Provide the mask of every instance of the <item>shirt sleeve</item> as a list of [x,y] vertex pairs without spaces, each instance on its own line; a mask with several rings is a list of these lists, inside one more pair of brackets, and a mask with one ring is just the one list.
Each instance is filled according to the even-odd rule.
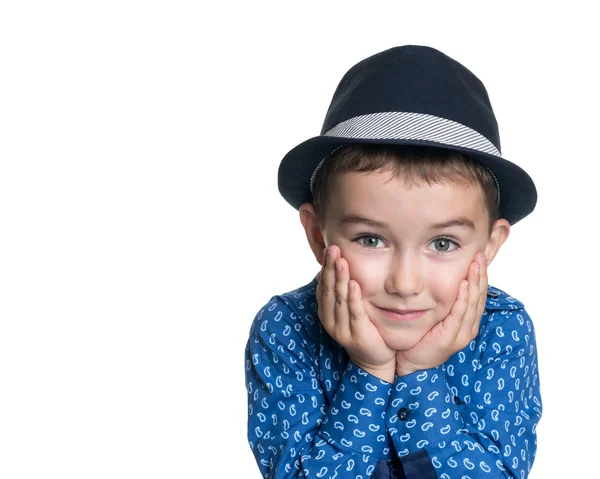
[[[495,312],[503,321],[492,322],[479,342],[472,342],[469,347],[481,354],[473,356],[470,373],[458,373],[451,363],[396,379],[388,409],[387,424],[398,455],[402,457],[415,457],[426,452],[437,476],[443,479],[457,478],[527,478],[534,459],[536,448],[536,427],[542,411],[534,330],[528,314],[522,310]],[[406,477],[412,479],[430,476],[417,473]],[[467,356],[460,351],[461,361]],[[456,388],[457,381],[463,386]]]
[[288,479],[305,477],[351,479],[370,477],[379,458],[390,456],[390,443],[386,431],[385,416],[392,385],[369,374],[350,362],[341,374],[339,385],[330,403],[321,386],[319,368],[329,366],[319,364],[317,332],[320,326],[316,313],[300,315],[280,297],[275,296],[255,318],[246,349],[246,385],[248,396],[248,439],[259,468],[264,478],[275,479]]

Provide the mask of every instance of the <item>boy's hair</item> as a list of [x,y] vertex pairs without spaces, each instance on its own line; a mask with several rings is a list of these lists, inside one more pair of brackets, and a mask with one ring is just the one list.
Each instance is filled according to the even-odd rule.
[[337,150],[325,161],[315,177],[312,202],[321,225],[325,225],[325,208],[335,174],[342,172],[390,172],[395,178],[402,178],[408,187],[417,186],[425,182],[430,186],[434,184],[478,185],[482,188],[485,206],[489,216],[489,234],[491,234],[493,224],[500,216],[498,205],[498,192],[496,183],[489,170],[480,163],[452,150],[425,146],[361,144],[345,146]]

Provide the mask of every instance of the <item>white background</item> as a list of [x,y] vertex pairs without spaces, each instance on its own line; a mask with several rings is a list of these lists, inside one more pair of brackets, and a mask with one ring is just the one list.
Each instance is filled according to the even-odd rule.
[[97,2],[2,2],[0,9],[0,468],[1,478],[165,478],[260,477],[246,439],[246,403],[243,352],[252,318],[271,296],[307,284],[319,269],[305,240],[297,212],[278,195],[276,177],[280,158],[296,144],[318,133],[333,92],[345,71],[362,58],[393,46],[410,43],[437,47],[472,70],[486,85],[499,122],[504,156],[524,167],[536,181],[540,200],[534,213],[517,225],[490,270],[490,282],[524,301],[536,325],[544,412],[539,429],[538,455],[531,477],[589,477],[597,473],[595,438],[599,424],[594,388],[598,345],[598,190],[598,39],[596,17],[584,2],[497,2],[494,8],[479,2],[303,2],[291,7],[287,2],[202,2],[121,0]]

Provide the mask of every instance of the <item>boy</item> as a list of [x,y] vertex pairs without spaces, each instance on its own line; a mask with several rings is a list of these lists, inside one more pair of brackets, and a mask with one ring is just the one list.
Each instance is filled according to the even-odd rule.
[[487,268],[506,239],[511,226],[534,210],[537,196],[533,181],[522,169],[501,157],[497,125],[484,85],[462,65],[435,49],[415,45],[390,49],[359,62],[342,77],[327,113],[321,136],[306,141],[287,153],[279,168],[279,192],[298,211],[311,248],[322,269],[315,278],[299,289],[273,297],[255,317],[246,349],[246,381],[249,405],[248,439],[264,478],[475,478],[528,477],[536,452],[536,426],[542,416],[533,325],[522,303],[487,283]]

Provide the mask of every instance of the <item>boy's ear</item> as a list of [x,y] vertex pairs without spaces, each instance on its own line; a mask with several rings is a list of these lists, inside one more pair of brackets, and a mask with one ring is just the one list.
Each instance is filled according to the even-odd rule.
[[497,219],[493,225],[491,234],[485,249],[485,254],[488,261],[488,265],[492,262],[503,243],[506,241],[510,233],[510,223],[505,219]]
[[326,247],[321,228],[315,209],[311,203],[304,203],[299,207],[300,220],[304,228],[308,242],[318,263],[322,265],[323,253]]

